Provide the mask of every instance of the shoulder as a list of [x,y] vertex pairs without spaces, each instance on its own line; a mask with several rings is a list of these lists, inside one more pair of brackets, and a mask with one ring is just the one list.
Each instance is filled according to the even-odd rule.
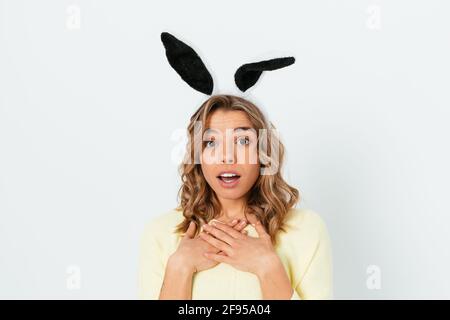
[[279,237],[283,239],[296,240],[292,243],[299,243],[300,240],[302,243],[317,244],[322,238],[327,236],[327,228],[324,219],[314,210],[306,208],[291,208],[286,215],[284,221],[284,228],[286,232],[281,232]]
[[149,219],[145,225],[144,230],[144,236],[148,235],[152,235],[155,237],[162,237],[175,236],[175,232],[176,226],[184,220],[183,212],[181,210],[171,209],[167,211],[159,214]]
[[296,231],[303,229],[318,230],[326,227],[324,219],[316,212],[311,209],[303,208],[291,208],[286,215],[284,221],[286,226],[289,230]]

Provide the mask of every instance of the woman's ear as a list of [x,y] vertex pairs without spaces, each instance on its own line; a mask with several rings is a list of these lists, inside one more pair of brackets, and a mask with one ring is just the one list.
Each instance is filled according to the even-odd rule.
[[295,61],[295,57],[284,57],[282,58],[278,58],[252,63],[245,64],[238,68],[235,74],[235,82],[239,89],[244,92],[251,87],[257,82],[263,71],[270,71],[280,69],[292,65]]
[[201,59],[198,55],[192,48],[169,33],[167,32],[161,32],[161,39],[166,51],[166,56],[170,65],[181,77],[187,84],[196,90],[206,94],[211,95],[213,90],[213,80],[211,75]]

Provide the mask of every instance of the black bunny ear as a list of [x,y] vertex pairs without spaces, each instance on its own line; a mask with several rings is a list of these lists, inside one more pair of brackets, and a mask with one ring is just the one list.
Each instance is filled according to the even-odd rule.
[[196,90],[206,94],[211,95],[213,88],[213,80],[211,75],[199,56],[192,48],[169,33],[163,32],[161,35],[161,41],[162,41],[166,51],[166,55],[169,62],[172,67],[181,77],[186,83]]
[[286,57],[282,58],[278,58],[252,63],[245,64],[238,68],[235,74],[235,82],[239,89],[244,92],[249,88],[253,86],[258,80],[263,71],[270,71],[286,67],[294,63],[296,59],[293,57]]

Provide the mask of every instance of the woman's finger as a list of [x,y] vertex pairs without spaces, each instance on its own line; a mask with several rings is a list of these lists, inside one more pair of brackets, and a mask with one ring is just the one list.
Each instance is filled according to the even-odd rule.
[[231,253],[230,252],[231,247],[226,243],[213,237],[210,235],[204,232],[201,232],[199,236],[204,240],[216,248],[221,250],[225,252],[227,254]]
[[260,221],[255,215],[251,214],[249,216],[248,214],[248,219],[250,222],[254,227],[257,232],[259,237],[265,237],[269,236],[264,227]]
[[208,233],[213,235],[216,238],[224,242],[225,242],[231,246],[235,245],[234,244],[234,241],[235,239],[225,232],[217,228],[212,227],[214,226],[205,225],[204,228]]
[[240,239],[244,238],[244,235],[240,232],[232,228],[225,224],[220,223],[216,223],[212,222],[211,225],[216,228],[226,233],[232,237],[236,239]]
[[239,222],[234,228],[235,230],[240,231],[244,229],[247,225],[248,224],[246,220],[243,220]]
[[205,252],[204,254],[206,258],[207,258],[214,261],[218,262],[222,262],[230,264],[232,260],[226,255],[217,254],[209,252]]
[[188,238],[192,238],[194,236],[196,228],[196,225],[192,220],[189,224],[188,228],[185,234],[186,237]]
[[[244,220],[238,219],[234,219],[230,222],[226,223],[228,225],[234,228],[235,230],[240,231],[245,228],[248,223],[244,218]],[[220,223],[225,223],[221,221],[216,219],[212,219],[209,223],[210,223],[213,221],[219,222]],[[203,231],[203,226],[202,229]]]
[[[231,226],[231,227],[235,227],[239,222],[239,220],[237,219],[233,219],[232,221],[227,224]],[[217,221],[219,220],[215,220],[213,221]]]

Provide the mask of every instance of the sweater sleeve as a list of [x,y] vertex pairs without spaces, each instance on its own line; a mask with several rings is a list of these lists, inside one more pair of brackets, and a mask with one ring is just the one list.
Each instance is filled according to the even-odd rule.
[[306,270],[300,280],[294,284],[294,291],[291,300],[316,299],[332,299],[333,294],[332,263],[332,256],[330,240],[325,223],[319,215],[313,212],[309,217],[312,220],[310,226],[315,229],[316,239],[314,242],[314,249],[310,259],[307,265]]
[[[308,229],[308,236],[307,241],[311,248],[308,259],[307,257],[305,261],[305,251],[296,243],[294,243],[297,259],[294,260],[294,270],[305,270],[299,279],[298,277],[293,284],[294,291],[290,300],[300,300],[317,299],[321,300],[333,298],[332,260],[332,256],[330,240],[325,223],[321,217],[313,211],[309,211],[304,222],[304,227]],[[303,232],[307,231],[303,228]]]
[[145,229],[140,239],[139,265],[139,269],[138,271],[139,275],[138,279],[139,299],[146,299],[155,300],[159,299],[159,295],[163,281],[165,269],[162,257],[162,249],[157,237],[157,228],[154,221],[150,221],[145,227]]

